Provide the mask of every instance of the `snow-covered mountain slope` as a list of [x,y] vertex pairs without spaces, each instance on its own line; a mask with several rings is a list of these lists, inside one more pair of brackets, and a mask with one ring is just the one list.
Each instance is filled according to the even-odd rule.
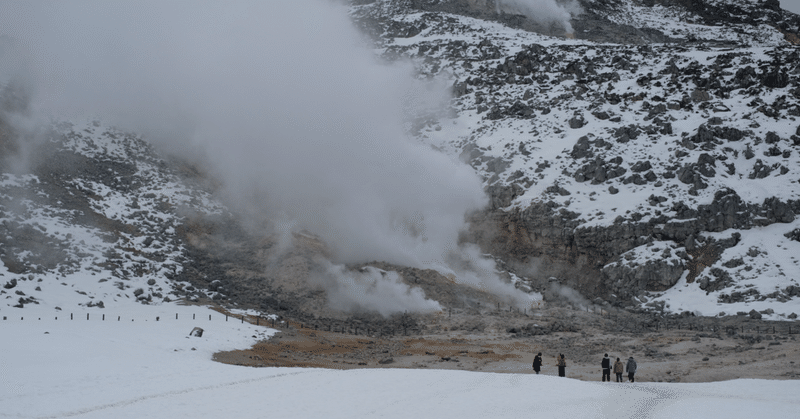
[[[97,121],[87,121],[80,123],[57,123],[17,147],[29,149],[29,159],[17,159],[0,178],[0,234],[2,241],[0,275],[0,305],[4,308],[36,304],[60,310],[62,306],[110,307],[121,301],[133,300],[153,304],[185,297],[185,284],[174,280],[183,270],[185,248],[178,232],[187,216],[198,212],[207,215],[222,213],[224,208],[212,199],[209,193],[183,179],[173,165],[160,158],[142,138],[103,125]],[[55,293],[47,289],[69,287],[73,293]],[[11,128],[7,127],[6,135],[13,135]]]
[[[786,315],[797,311],[797,283],[800,272],[797,214],[800,210],[800,95],[798,50],[793,44],[798,29],[797,16],[774,7],[774,2],[693,2],[690,8],[679,2],[582,2],[583,15],[574,16],[575,38],[545,36],[514,27],[525,27],[526,16],[511,17],[456,2],[426,2],[379,1],[352,7],[353,18],[377,35],[376,50],[383,57],[413,61],[423,76],[453,80],[452,113],[420,120],[414,133],[422,141],[460,157],[483,175],[494,209],[473,219],[473,237],[488,251],[518,268],[518,273],[543,281],[552,275],[592,296],[600,296],[620,305],[670,311],[698,311],[707,316],[756,309]],[[664,35],[640,39],[600,37],[581,30],[589,20],[598,24],[599,33],[617,34],[624,25]]]
[[[694,311],[705,315],[757,311],[780,320],[800,311],[800,220],[800,165],[800,67],[796,43],[800,17],[776,7],[776,1],[687,1],[677,0],[560,2],[465,0],[381,0],[352,2],[349,11],[355,24],[373,37],[376,54],[385,59],[412,63],[420,78],[452,84],[453,97],[446,109],[403,109],[413,116],[405,125],[411,137],[470,165],[482,177],[492,208],[468,215],[472,228],[462,238],[476,243],[499,263],[477,265],[506,269],[519,290],[542,291],[554,280],[573,287],[592,300],[622,307],[670,312]],[[287,253],[278,237],[253,237],[210,192],[193,166],[162,157],[142,138],[93,121],[56,123],[44,130],[29,132],[7,122],[25,111],[11,90],[5,88],[0,121],[0,230],[0,311],[28,305],[106,307],[121,301],[159,302],[178,298],[227,300],[265,309],[293,310],[299,316],[323,313],[321,291],[298,282],[314,268],[313,258],[326,252],[316,237],[294,234],[294,248]],[[413,282],[446,305],[463,297],[442,274],[377,263],[386,271],[408,272],[406,286]],[[70,287],[73,299],[47,298],[49,287]],[[557,6],[533,15],[530,6],[546,3]]]

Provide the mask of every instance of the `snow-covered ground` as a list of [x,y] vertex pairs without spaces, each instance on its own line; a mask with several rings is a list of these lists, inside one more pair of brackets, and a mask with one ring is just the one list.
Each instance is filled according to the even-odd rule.
[[[205,307],[165,304],[155,307],[131,303],[117,315],[106,314],[105,321],[94,311],[86,321],[86,312],[56,314],[34,308],[2,313],[8,318],[0,322],[0,417],[5,418],[275,418],[437,417],[442,418],[538,417],[543,418],[712,418],[796,417],[800,402],[796,397],[800,387],[799,381],[739,380],[706,384],[624,383],[585,382],[548,375],[533,375],[526,371],[508,374],[431,370],[391,369],[334,370],[294,368],[249,368],[216,363],[210,359],[215,351],[246,347],[276,331],[228,318]],[[205,329],[202,337],[188,336],[195,326]]]

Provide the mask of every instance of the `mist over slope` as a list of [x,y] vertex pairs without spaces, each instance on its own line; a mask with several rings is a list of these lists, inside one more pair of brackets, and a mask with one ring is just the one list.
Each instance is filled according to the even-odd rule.
[[796,311],[798,269],[796,236],[798,204],[797,152],[799,128],[797,44],[798,16],[780,9],[776,2],[632,2],[580,2],[582,13],[572,18],[576,40],[543,36],[530,32],[538,23],[525,16],[493,12],[480,2],[443,1],[422,3],[376,2],[354,8],[355,20],[378,38],[378,52],[384,56],[413,59],[425,75],[451,74],[458,116],[418,126],[418,136],[466,160],[482,175],[494,209],[472,218],[472,236],[483,248],[517,268],[516,273],[540,283],[554,277],[592,297],[599,297],[619,306],[669,312],[691,311],[709,315],[753,310],[789,315]]
[[349,5],[317,0],[271,4],[196,2],[11,3],[0,5],[0,81],[4,89],[0,147],[2,152],[3,292],[7,305],[60,304],[35,297],[42,282],[80,287],[75,305],[130,298],[152,303],[168,298],[210,299],[316,315],[331,315],[331,310],[391,314],[502,302],[526,308],[553,286],[585,303],[572,287],[595,303],[663,313],[691,311],[706,315],[755,310],[780,319],[798,310],[800,269],[798,253],[800,91],[796,41],[800,19],[771,2],[589,1],[357,1]]
[[[8,139],[21,149],[60,147],[62,141],[70,141],[78,161],[85,157],[107,159],[89,152],[99,141],[68,128],[40,128],[51,117],[75,121],[86,121],[113,140],[119,131],[141,133],[161,151],[198,165],[216,182],[210,192],[235,214],[242,229],[269,241],[269,255],[262,255],[262,275],[291,253],[296,234],[312,234],[325,245],[325,252],[306,259],[303,275],[339,300],[351,281],[383,284],[382,276],[365,279],[341,267],[328,267],[326,259],[338,264],[383,261],[401,265],[436,269],[461,281],[496,291],[522,305],[530,298],[499,279],[492,270],[476,270],[471,267],[484,256],[472,249],[461,249],[458,234],[466,228],[465,213],[485,207],[488,202],[477,174],[461,161],[410,139],[404,130],[405,116],[415,116],[447,101],[450,92],[445,84],[415,79],[412,65],[380,63],[351,23],[343,6],[325,1],[309,0],[289,3],[238,2],[230,5],[208,2],[10,3],[2,11],[10,53],[3,58],[23,63],[5,72],[3,84],[13,87],[24,81],[25,112],[7,109]],[[440,306],[424,302],[424,293],[391,285],[363,309],[374,310],[397,298],[404,302],[391,311],[415,310],[413,299],[429,310]],[[19,152],[6,160],[34,174],[34,183],[53,169],[37,167],[39,156]],[[104,196],[78,175],[66,181],[67,185]],[[112,204],[136,208],[141,205],[135,196]],[[138,184],[116,192],[140,194],[146,191]],[[70,171],[81,171],[61,156],[56,157]],[[164,191],[159,198],[175,205],[169,192]],[[370,287],[355,287],[356,294],[372,292]],[[187,218],[194,208],[172,215]],[[10,202],[19,197],[9,190]]]
[[[364,47],[341,6],[321,1],[304,1],[269,6],[258,2],[241,2],[223,6],[211,2],[130,4],[126,2],[14,4],[3,15],[17,18],[10,36],[28,50],[34,92],[31,98],[32,119],[52,115],[93,115],[120,127],[145,134],[167,150],[202,148],[214,173],[222,179],[229,203],[259,222],[263,219],[298,230],[306,229],[337,245],[331,248],[341,261],[388,260],[404,264],[421,265],[420,254],[433,255],[446,244],[454,246],[466,210],[479,208],[486,202],[479,180],[467,166],[408,140],[401,129],[403,107],[417,106],[407,93],[415,87],[410,67],[381,65]],[[407,232],[416,219],[424,241]]]

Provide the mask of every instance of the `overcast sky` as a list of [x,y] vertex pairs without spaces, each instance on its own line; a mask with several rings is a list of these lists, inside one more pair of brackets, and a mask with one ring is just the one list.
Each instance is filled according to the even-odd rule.
[[780,2],[781,6],[783,9],[791,11],[795,13],[800,14],[800,0],[781,0]]

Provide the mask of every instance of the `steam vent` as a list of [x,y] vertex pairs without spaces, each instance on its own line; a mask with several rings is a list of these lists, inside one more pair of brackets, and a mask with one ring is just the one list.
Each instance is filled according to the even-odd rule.
[[[216,353],[215,360],[240,365],[354,368],[439,368],[506,372],[530,367],[530,348],[566,354],[580,374],[590,375],[598,352],[614,344],[664,364],[650,370],[653,380],[676,381],[668,372],[693,350],[734,359],[737,345],[787,341],[764,350],[791,351],[800,297],[800,17],[776,0],[353,0],[346,3],[302,0],[188,8],[171,3],[136,8],[134,3],[103,2],[90,11],[66,1],[47,8],[24,3],[0,5],[0,314],[9,318],[34,310],[118,318],[127,307],[211,306],[226,318],[281,330],[249,349]],[[699,368],[683,381],[722,380],[742,376]],[[767,364],[743,368],[746,377],[774,376]],[[698,347],[671,347],[696,336]]]

